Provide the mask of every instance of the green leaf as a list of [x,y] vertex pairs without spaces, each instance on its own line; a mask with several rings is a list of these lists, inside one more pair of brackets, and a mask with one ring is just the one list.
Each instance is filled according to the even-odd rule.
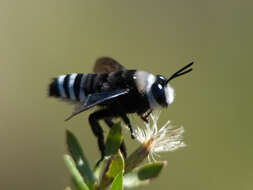
[[125,175],[124,176],[124,186],[128,188],[132,188],[147,184],[149,183],[150,179],[157,177],[160,173],[163,168],[166,164],[166,162],[157,162],[153,163],[150,163],[135,169],[131,172],[130,172]]
[[117,153],[118,150],[121,144],[123,138],[121,130],[121,127],[119,123],[116,124],[111,128],[108,136],[106,141],[106,145],[105,156],[109,156],[114,154]]
[[66,132],[67,140],[68,150],[71,154],[74,160],[78,170],[79,170],[85,181],[88,185],[90,189],[94,189],[95,178],[91,169],[88,161],[84,154],[82,149],[77,139],[74,135],[74,134],[67,130]]
[[109,165],[109,167],[106,173],[106,175],[110,178],[114,178],[119,174],[117,173],[123,172],[124,168],[124,159],[121,153],[120,152],[119,150],[118,153],[119,154],[114,155],[111,159],[111,161]]
[[138,148],[126,159],[125,164],[125,173],[131,172],[134,168],[138,167],[147,157],[149,153],[149,151],[147,147],[142,145]]
[[101,180],[100,187],[106,188],[107,187],[111,184],[115,177],[121,172],[123,172],[124,168],[124,159],[119,150],[118,153],[115,155],[111,156],[109,160],[107,160],[107,164]]
[[79,190],[89,190],[88,186],[87,186],[78,170],[73,159],[71,158],[72,157],[66,154],[65,156],[64,154],[64,159],[65,163],[71,174],[76,185]]
[[143,166],[138,169],[138,177],[142,180],[150,179],[153,178],[157,177],[163,168],[166,164],[166,162],[157,162],[153,163],[147,164]]
[[123,190],[123,172],[120,172],[116,177],[112,183],[111,188],[110,190]]

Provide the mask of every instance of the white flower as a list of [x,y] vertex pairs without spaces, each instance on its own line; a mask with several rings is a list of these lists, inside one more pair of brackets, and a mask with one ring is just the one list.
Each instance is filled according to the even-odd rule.
[[148,123],[143,122],[145,123],[144,129],[141,128],[137,126],[137,127],[134,131],[134,135],[138,141],[148,148],[149,151],[148,158],[149,161],[156,161],[155,157],[159,157],[158,153],[162,152],[173,151],[181,147],[185,147],[186,145],[183,140],[183,138],[184,128],[182,127],[177,128],[173,127],[170,123],[170,121],[167,121],[159,130],[157,123],[158,120],[161,112],[157,112],[156,114],[150,114],[150,118],[151,118]]

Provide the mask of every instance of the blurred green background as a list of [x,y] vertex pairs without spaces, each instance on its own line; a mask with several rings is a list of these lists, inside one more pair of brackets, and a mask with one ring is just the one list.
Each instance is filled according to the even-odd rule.
[[[50,189],[62,189],[70,183],[69,173],[63,163],[62,156],[66,151],[65,138],[65,130],[69,129],[77,135],[89,159],[93,165],[99,156],[96,143],[87,121],[89,111],[68,122],[63,121],[71,112],[72,107],[64,103],[47,97],[47,86],[52,77],[65,73],[78,72],[91,72],[94,60],[100,56],[112,56],[129,69],[141,69],[168,76],[189,62],[195,61],[194,72],[172,82],[176,92],[176,102],[162,113],[161,124],[169,119],[178,126],[182,125],[186,128],[185,139],[188,146],[175,152],[162,154],[161,160],[167,160],[168,164],[161,176],[148,186],[139,189],[171,189],[184,190],[207,189],[249,190],[253,188],[252,109],[252,81],[253,57],[252,53],[253,35],[252,13],[253,1],[219,0],[208,1],[198,0],[140,0],[136,1],[98,0],[89,1],[85,0],[0,0],[0,46],[1,108],[0,147],[1,151],[0,162],[0,189],[35,189],[39,190]],[[127,132],[125,135],[130,153],[139,144],[131,140]]]

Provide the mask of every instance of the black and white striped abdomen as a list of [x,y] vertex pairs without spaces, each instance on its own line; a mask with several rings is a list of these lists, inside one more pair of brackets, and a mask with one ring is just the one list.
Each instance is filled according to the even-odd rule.
[[84,102],[88,94],[93,93],[96,91],[94,84],[97,74],[81,74],[73,73],[71,74],[61,75],[58,77],[53,79],[52,83],[49,86],[49,96],[53,96],[54,97],[72,101]]
[[49,95],[54,97],[72,101],[76,102],[84,102],[87,96],[90,94],[102,92],[128,88],[135,87],[135,81],[134,77],[136,70],[123,70],[125,71],[120,71],[108,73],[90,74],[79,74],[75,73],[63,75],[53,79],[52,83],[49,86]]

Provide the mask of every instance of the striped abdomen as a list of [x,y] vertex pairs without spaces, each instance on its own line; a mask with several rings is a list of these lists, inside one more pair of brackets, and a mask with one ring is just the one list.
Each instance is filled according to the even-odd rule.
[[94,93],[94,91],[93,84],[96,77],[96,74],[83,74],[71,73],[73,74],[62,75],[54,79],[53,80],[49,87],[49,96],[53,96],[59,98],[68,99],[72,101],[78,101],[83,102],[89,93]]
[[49,87],[49,96],[66,99],[73,101],[83,102],[88,95],[94,93],[114,90],[117,89],[127,88],[133,84],[133,76],[136,70],[126,70],[122,71],[119,71],[111,73],[93,74],[78,74],[74,73],[60,76],[54,79],[53,80]]

